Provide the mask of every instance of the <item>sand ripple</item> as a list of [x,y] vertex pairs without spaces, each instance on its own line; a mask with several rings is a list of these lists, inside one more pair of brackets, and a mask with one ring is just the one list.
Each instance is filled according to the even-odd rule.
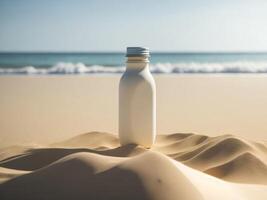
[[[40,148],[24,147],[15,147],[6,148],[0,152],[1,157],[0,166],[0,199],[132,199],[183,199],[188,200],[215,199],[267,199],[267,149],[266,144],[249,141],[230,135],[226,135],[215,137],[210,137],[202,135],[180,133],[168,135],[159,135],[153,149],[147,149],[134,145],[120,146],[117,136],[108,133],[93,132],[79,135],[70,139]],[[210,192],[209,187],[214,188]],[[222,195],[226,191],[226,196]]]

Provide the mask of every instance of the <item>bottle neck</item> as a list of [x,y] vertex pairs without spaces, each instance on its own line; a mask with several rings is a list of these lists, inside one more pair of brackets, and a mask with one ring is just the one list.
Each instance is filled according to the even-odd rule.
[[127,57],[126,68],[127,66],[126,70],[129,71],[129,70],[136,71],[140,71],[149,67],[149,61],[148,57]]

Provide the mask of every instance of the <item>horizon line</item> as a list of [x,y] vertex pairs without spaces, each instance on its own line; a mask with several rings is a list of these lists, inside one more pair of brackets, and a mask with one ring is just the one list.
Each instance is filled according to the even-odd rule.
[[[37,51],[0,51],[0,54],[11,53],[9,54],[15,53],[13,54],[19,53],[24,54],[22,53],[29,54],[47,54],[72,54],[102,54],[125,54],[125,51],[45,51],[39,50]],[[157,51],[150,51],[150,53],[155,54],[266,54],[267,52],[267,50],[261,51],[159,51],[155,50]]]

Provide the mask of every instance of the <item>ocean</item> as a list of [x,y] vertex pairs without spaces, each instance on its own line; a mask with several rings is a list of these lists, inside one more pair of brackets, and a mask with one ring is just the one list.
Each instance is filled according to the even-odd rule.
[[[0,53],[0,75],[18,74],[25,75],[32,75],[37,74],[41,75],[60,74],[89,74],[104,73],[108,74],[121,73],[125,70],[125,62],[126,58],[124,53]],[[150,61],[150,68],[153,73],[167,74],[196,73],[267,73],[267,53],[153,53],[152,51]]]

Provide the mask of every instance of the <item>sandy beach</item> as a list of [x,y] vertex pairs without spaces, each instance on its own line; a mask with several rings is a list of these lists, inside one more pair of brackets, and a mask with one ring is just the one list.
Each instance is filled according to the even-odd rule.
[[267,1],[197,1],[193,0],[183,1],[172,0],[168,1],[103,1],[99,0],[55,1],[36,1],[30,0],[0,1],[0,200],[267,200],[267,25]]
[[267,75],[156,75],[157,93],[157,142],[150,150],[134,145],[120,146],[117,134],[118,92],[119,75],[94,75],[90,76],[0,76],[0,131],[1,135],[0,164],[0,199],[37,199],[41,198],[50,199],[181,199],[189,200],[212,199],[267,199],[267,146],[266,139],[267,109],[267,94],[265,87],[267,80]]
[[156,143],[152,149],[147,149],[134,145],[128,145],[121,147],[117,137],[112,134],[100,132],[90,132],[56,143],[41,147],[28,148],[10,147],[1,151],[0,173],[1,177],[0,194],[1,199],[37,199],[41,198],[50,199],[165,199],[207,200],[218,199],[253,199],[263,200],[267,198],[267,168],[266,164],[267,158],[267,145],[262,143],[250,142],[231,135],[224,135],[216,137],[210,137],[202,135],[188,134],[182,134],[158,135]]
[[[118,131],[118,87],[120,75],[106,75],[74,76],[0,76],[0,83],[1,96],[0,101],[0,131],[1,135],[0,146],[3,147],[20,144],[47,144],[90,131],[108,132],[116,135]],[[267,92],[266,88],[267,80],[267,75],[155,75],[157,90],[157,134],[165,134],[189,132],[213,136],[225,134],[233,134],[247,139],[258,140],[266,140],[267,126],[267,109]]]

